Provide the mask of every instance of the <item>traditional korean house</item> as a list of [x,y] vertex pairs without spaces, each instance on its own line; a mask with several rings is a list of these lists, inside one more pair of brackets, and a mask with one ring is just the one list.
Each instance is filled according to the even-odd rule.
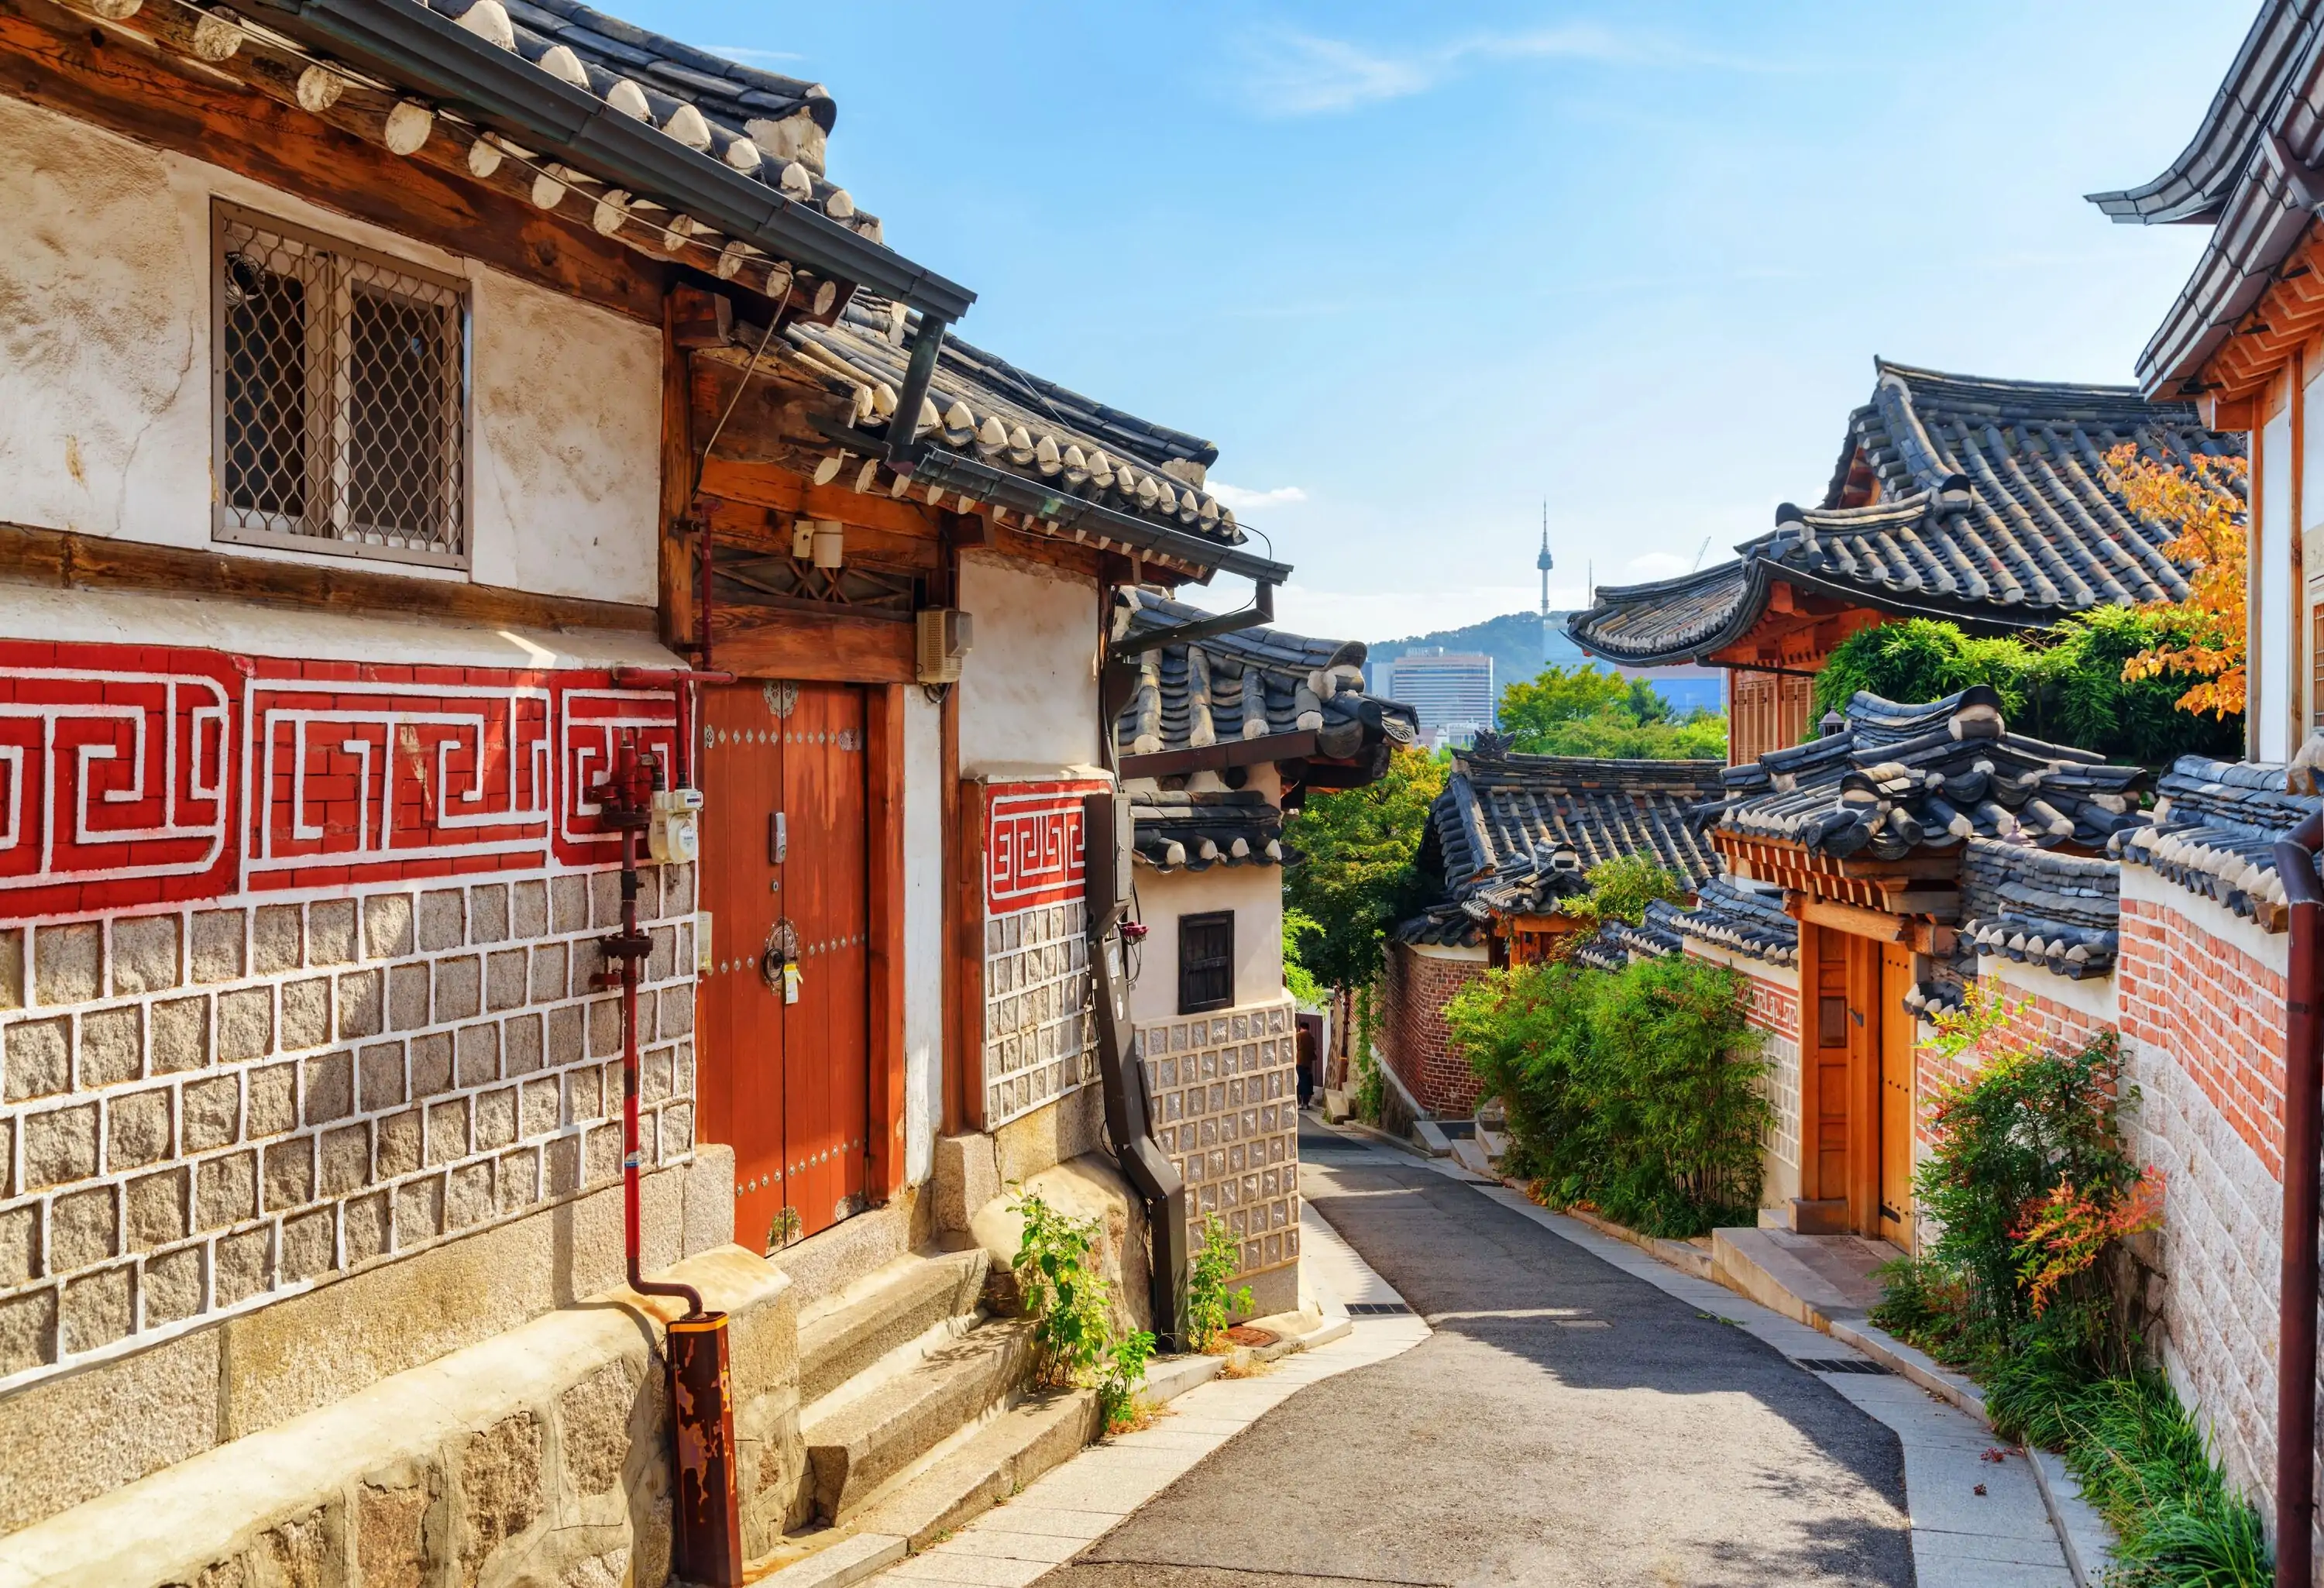
[[[14,226],[0,264],[0,1577],[154,1583],[420,1579],[657,1582],[780,1559],[867,1527],[921,1544],[1080,1440],[1086,1404],[1017,1405],[1024,1353],[986,1312],[983,1279],[1014,1251],[1010,1181],[1099,1218],[1126,1316],[1169,1328],[1184,1186],[1139,1105],[1124,999],[1106,997],[1128,876],[1099,671],[1118,590],[1229,571],[1281,582],[1202,484],[1213,448],[1072,392],[947,336],[973,295],[882,243],[882,226],[825,174],[833,97],[559,0],[302,0],[253,18],[169,0],[29,0],[0,17],[0,185]],[[669,1367],[726,1383],[733,1430],[673,1443]],[[956,1344],[861,1396],[855,1375],[935,1330]],[[976,1460],[931,1464],[934,1446],[974,1423]]]
[[1432,807],[1417,863],[1440,897],[1396,929],[1388,946],[1379,1021],[1380,1054],[1415,1104],[1437,1117],[1466,1118],[1477,1101],[1477,1078],[1448,1047],[1443,1009],[1459,991],[1491,966],[1532,963],[1552,956],[1580,928],[1560,903],[1586,891],[1589,870],[1619,855],[1644,855],[1669,870],[1692,891],[1717,872],[1717,857],[1689,817],[1692,808],[1718,796],[1720,771],[1717,762],[1599,760],[1524,754],[1489,734],[1456,758],[1445,789]]
[[1833,477],[1815,507],[1779,506],[1773,531],[1738,547],[1736,559],[1680,578],[1599,590],[1597,605],[1568,619],[1569,635],[1589,653],[1626,667],[1702,661],[1729,669],[1729,763],[1740,765],[1808,737],[1812,678],[1833,648],[1853,632],[1904,616],[1939,617],[1980,633],[2038,627],[2094,606],[2183,598],[2187,582],[2161,550],[2168,532],[2131,519],[2105,479],[2104,456],[2124,441],[2164,459],[2241,452],[2236,437],[2207,430],[2189,400],[2131,388],[1982,379],[1877,362],[1872,400],[1851,414]]
[[[2145,771],[2009,732],[1995,694],[1980,686],[1928,706],[1898,706],[1859,693],[1838,732],[1726,772],[1724,798],[1702,814],[1729,880],[1702,900],[1701,924],[1680,927],[1691,953],[1700,942],[1762,963],[1741,969],[1771,990],[1753,994],[1755,1016],[1777,1039],[1771,1094],[1778,1118],[1762,1199],[1800,1233],[1852,1231],[1913,1250],[1913,1177],[1923,1101],[1935,1087],[1922,1076],[1918,1017],[1932,1001],[1959,1000],[1958,949],[1964,937],[1997,952],[2013,943],[2047,965],[2052,942],[2060,972],[2111,956],[2106,902],[2075,900],[2052,855],[2080,856],[2101,872],[2108,842],[2145,820],[2136,809]],[[1799,926],[1795,945],[1769,928],[1775,901]]]
[[1282,868],[1295,859],[1284,842],[1284,817],[1311,789],[1356,788],[1381,775],[1393,751],[1416,742],[1417,714],[1363,692],[1364,648],[1257,625],[1200,633],[1222,621],[1142,586],[1116,592],[1113,632],[1123,702],[1115,719],[1115,752],[1134,823],[1139,924],[1130,1002],[1164,1147],[1187,1183],[1189,1218],[1219,1217],[1243,1245],[1242,1269],[1231,1285],[1252,1288],[1256,1315],[1286,1312],[1297,1305],[1297,1008],[1284,985]]
[[2324,301],[2315,273],[2324,239],[2314,220],[2324,155],[2324,22],[2308,6],[2266,0],[2182,153],[2150,181],[2089,198],[2116,222],[2207,227],[2197,264],[2136,361],[2140,390],[2156,403],[2191,403],[2203,423],[2248,444],[2246,762],[2183,758],[2159,783],[2153,826],[2118,841],[2121,939],[2111,1002],[2094,1016],[2119,1031],[2129,1076],[2142,1090],[2134,1145],[2167,1177],[2164,1225],[2153,1255],[2161,1308],[2148,1333],[2236,1483],[2275,1521],[2278,1278],[2282,1228],[2289,913],[2273,845],[2319,806],[2306,766],[2315,759],[2324,539],[2310,531],[2305,467],[2317,435],[2311,410],[2324,358]]

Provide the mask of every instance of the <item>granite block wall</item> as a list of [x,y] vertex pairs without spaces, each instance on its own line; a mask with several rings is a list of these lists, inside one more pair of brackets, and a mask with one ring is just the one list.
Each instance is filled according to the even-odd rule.
[[[279,891],[161,909],[46,920],[0,931],[0,1390],[411,1251],[620,1175],[620,999],[589,987],[620,905],[616,871],[540,871],[287,894]],[[641,910],[654,940],[640,1002],[645,1165],[678,1162],[694,1150],[694,875],[681,866],[644,870]]]

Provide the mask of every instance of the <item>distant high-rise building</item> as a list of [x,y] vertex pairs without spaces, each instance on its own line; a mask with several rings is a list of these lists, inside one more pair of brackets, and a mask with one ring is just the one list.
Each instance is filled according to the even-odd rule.
[[1389,697],[1416,708],[1423,735],[1436,740],[1440,730],[1446,740],[1463,743],[1478,731],[1494,726],[1496,695],[1493,659],[1486,654],[1450,652],[1436,647],[1429,651],[1407,653],[1395,660],[1390,669]]

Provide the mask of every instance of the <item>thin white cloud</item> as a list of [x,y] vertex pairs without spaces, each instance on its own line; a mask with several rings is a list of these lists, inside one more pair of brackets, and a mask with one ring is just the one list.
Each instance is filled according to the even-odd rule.
[[1239,513],[1268,507],[1305,503],[1307,499],[1306,492],[1295,485],[1266,490],[1252,490],[1217,481],[1208,481],[1204,488],[1225,506]]
[[1480,32],[1405,50],[1385,51],[1287,28],[1256,31],[1242,42],[1248,60],[1240,88],[1250,106],[1261,115],[1286,117],[1333,114],[1428,92],[1477,62],[1540,60],[1584,60],[1612,64],[1691,65],[1764,70],[1752,63],[1711,55],[1650,35],[1624,33],[1599,24],[1577,23],[1515,33]]
[[807,58],[799,53],[730,45],[713,45],[708,47],[710,52],[746,65],[762,65],[770,63],[796,62],[803,60]]

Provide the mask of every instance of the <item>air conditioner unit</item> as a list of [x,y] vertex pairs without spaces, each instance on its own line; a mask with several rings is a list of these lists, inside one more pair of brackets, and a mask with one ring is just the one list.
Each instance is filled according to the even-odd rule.
[[956,683],[961,675],[961,662],[972,647],[972,615],[966,611],[951,608],[928,608],[917,612],[917,676],[922,684]]

